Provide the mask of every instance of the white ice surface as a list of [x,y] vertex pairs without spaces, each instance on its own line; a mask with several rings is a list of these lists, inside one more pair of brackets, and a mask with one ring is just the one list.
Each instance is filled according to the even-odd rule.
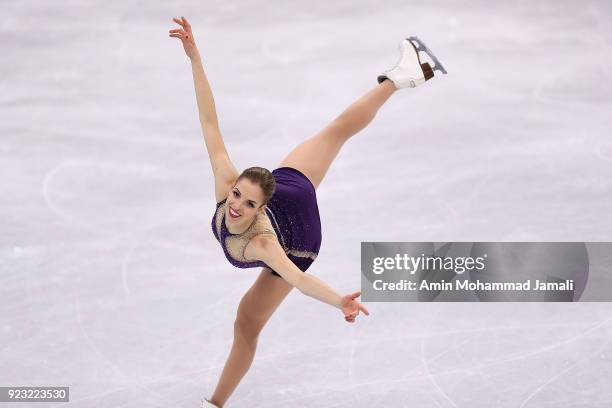
[[[360,289],[360,241],[612,241],[612,203],[612,3],[605,1],[411,2],[389,1],[227,1],[27,1],[3,0],[0,21],[0,171],[3,179],[0,200],[0,385],[70,385],[71,403],[34,405],[65,407],[193,407],[213,390],[230,348],[236,305],[260,271],[235,269],[226,261],[209,227],[214,208],[213,181],[199,126],[190,66],[178,39],[168,37],[172,15],[190,18],[214,93],[223,135],[237,169],[259,164],[273,169],[296,144],[318,131],[358,97],[376,85],[376,76],[397,61],[397,42],[406,35],[420,35],[444,63],[449,73],[413,90],[402,90],[390,99],[370,125],[346,144],[318,191],[324,246],[310,271],[344,294]],[[261,336],[255,362],[226,407],[430,407],[434,408],[612,407],[612,304],[603,303],[545,304],[369,303],[370,315],[347,325],[339,312],[294,290],[273,316]]]

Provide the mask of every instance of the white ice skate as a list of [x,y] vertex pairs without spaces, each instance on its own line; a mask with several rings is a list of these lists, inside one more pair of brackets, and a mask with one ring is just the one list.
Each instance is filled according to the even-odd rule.
[[[397,89],[410,87],[413,88],[421,84],[430,79],[434,76],[434,71],[439,71],[447,75],[447,72],[440,62],[433,53],[418,37],[412,36],[401,41],[399,47],[401,54],[398,63],[392,68],[384,72],[376,78],[380,84],[386,79],[391,80],[395,85]],[[428,62],[421,63],[419,52],[422,51],[429,55],[434,64],[433,69]]]
[[199,408],[212,408],[210,407],[218,408],[217,405],[214,404],[207,399],[206,398],[202,398],[201,403],[201,407]]

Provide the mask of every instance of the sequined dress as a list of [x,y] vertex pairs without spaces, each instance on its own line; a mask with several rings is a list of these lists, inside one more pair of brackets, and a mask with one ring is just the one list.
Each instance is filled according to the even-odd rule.
[[275,192],[266,207],[265,214],[258,215],[246,231],[239,234],[233,234],[228,231],[225,222],[225,207],[227,198],[218,203],[211,224],[214,236],[220,243],[226,257],[232,265],[241,268],[268,267],[275,276],[281,276],[262,261],[245,259],[244,252],[250,239],[259,234],[272,234],[276,236],[288,257],[301,271],[306,271],[317,257],[322,242],[321,225],[315,188],[307,177],[298,170],[290,167],[281,167],[272,171],[276,184]]

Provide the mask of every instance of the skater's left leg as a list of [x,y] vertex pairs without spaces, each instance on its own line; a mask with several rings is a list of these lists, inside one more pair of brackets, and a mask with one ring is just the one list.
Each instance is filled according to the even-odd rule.
[[269,267],[263,267],[256,281],[241,299],[234,324],[234,337],[232,347],[218,383],[210,401],[221,407],[225,404],[251,366],[256,351],[259,335],[274,312],[290,292],[293,287],[283,279],[271,274]]
[[397,89],[389,79],[384,81],[362,96],[347,108],[327,126],[318,133],[308,139],[293,149],[285,159],[280,163],[279,167],[285,166],[296,168],[306,175],[317,189],[328,169],[344,143],[353,135],[357,133],[368,125],[381,107]]

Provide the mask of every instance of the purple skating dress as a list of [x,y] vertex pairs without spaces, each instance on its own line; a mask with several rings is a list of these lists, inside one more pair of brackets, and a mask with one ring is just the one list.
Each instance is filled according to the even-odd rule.
[[257,216],[249,228],[240,234],[233,234],[228,231],[225,222],[225,205],[227,198],[218,203],[211,225],[215,237],[221,245],[225,255],[231,264],[239,268],[268,267],[275,276],[281,276],[262,261],[245,259],[244,251],[251,238],[259,234],[274,234],[290,260],[302,271],[306,271],[318,255],[322,239],[321,226],[315,188],[308,178],[299,170],[289,167],[281,167],[271,171],[276,183],[275,192],[269,201],[264,215]]

